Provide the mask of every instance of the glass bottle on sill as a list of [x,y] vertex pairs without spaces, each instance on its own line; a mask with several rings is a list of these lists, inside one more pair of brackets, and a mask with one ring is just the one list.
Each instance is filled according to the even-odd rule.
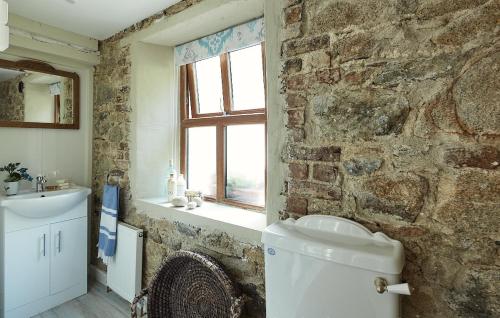
[[176,198],[177,192],[177,184],[175,176],[175,171],[173,163],[173,160],[170,160],[169,178],[167,181],[167,201],[170,202],[172,201],[175,196]]
[[186,181],[183,174],[179,174],[179,176],[177,180],[177,196],[181,196],[183,197],[185,196],[186,188]]

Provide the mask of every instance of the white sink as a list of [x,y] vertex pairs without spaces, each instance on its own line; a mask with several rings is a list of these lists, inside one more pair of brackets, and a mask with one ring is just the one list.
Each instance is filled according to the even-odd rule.
[[51,217],[63,214],[69,211],[74,207],[86,199],[91,192],[90,188],[79,187],[75,187],[70,189],[55,191],[22,193],[14,196],[4,197],[0,197],[0,207],[27,218],[42,218]]

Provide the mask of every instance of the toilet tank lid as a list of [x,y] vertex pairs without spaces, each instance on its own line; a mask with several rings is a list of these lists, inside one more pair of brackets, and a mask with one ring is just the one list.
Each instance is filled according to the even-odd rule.
[[267,227],[262,233],[262,241],[266,246],[290,251],[345,265],[388,274],[400,274],[404,265],[404,252],[402,244],[398,241],[391,239],[382,232],[373,233],[360,224],[343,218],[332,216],[311,215],[300,218],[296,221],[292,219],[277,222]]

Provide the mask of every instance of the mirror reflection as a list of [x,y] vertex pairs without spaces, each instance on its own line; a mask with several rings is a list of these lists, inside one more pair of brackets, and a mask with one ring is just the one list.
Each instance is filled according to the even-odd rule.
[[19,122],[47,123],[66,124],[73,124],[73,111],[74,107],[73,98],[73,79],[65,77],[33,71],[25,70],[17,70],[0,68],[0,121]]

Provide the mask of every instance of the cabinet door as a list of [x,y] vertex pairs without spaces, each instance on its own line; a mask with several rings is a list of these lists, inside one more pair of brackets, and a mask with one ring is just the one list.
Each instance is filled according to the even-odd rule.
[[4,274],[5,284],[5,306],[7,311],[34,301],[49,295],[49,260],[50,246],[49,225],[40,227],[13,232],[5,235],[5,270]]
[[86,280],[87,252],[87,217],[51,224],[50,229],[52,241],[51,250],[50,289],[50,293],[54,294],[81,283]]

